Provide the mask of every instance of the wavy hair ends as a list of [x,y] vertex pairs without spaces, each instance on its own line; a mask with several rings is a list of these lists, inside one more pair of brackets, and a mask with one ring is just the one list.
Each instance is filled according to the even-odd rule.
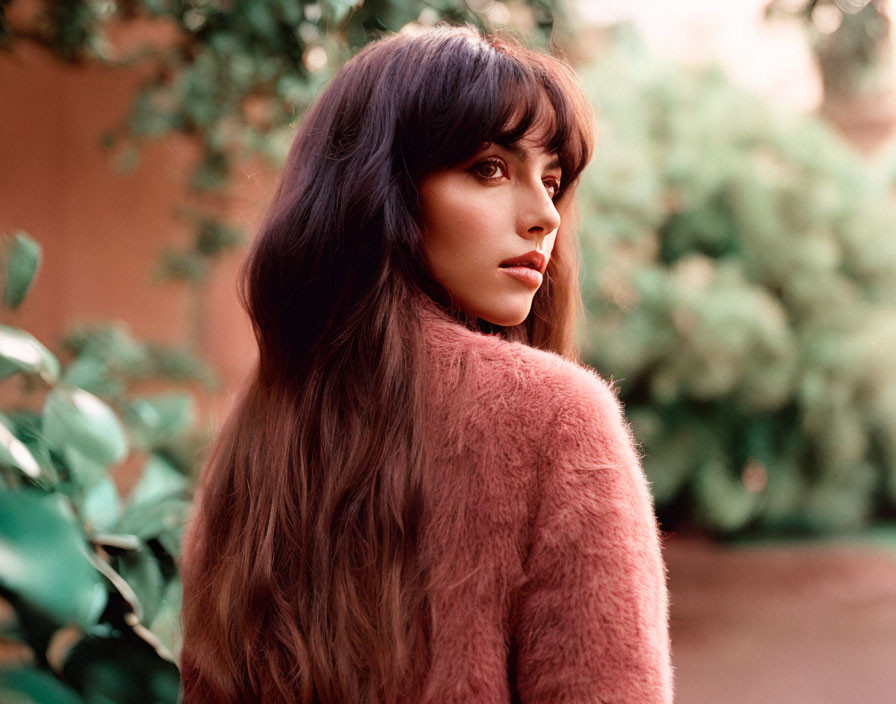
[[419,33],[400,33],[366,46],[338,72],[305,116],[291,146],[276,192],[241,269],[239,294],[253,327],[260,354],[201,470],[193,515],[184,538],[181,670],[184,704],[247,702],[428,702],[432,691],[412,689],[426,680],[431,626],[427,596],[430,572],[416,550],[426,518],[432,472],[424,439],[426,379],[424,332],[413,311],[422,302],[434,302],[470,328],[497,331],[485,321],[468,319],[425,268],[417,186],[425,175],[467,160],[487,141],[509,145],[532,133],[560,159],[564,182],[556,201],[563,220],[545,278],[526,321],[498,334],[577,359],[575,324],[582,305],[578,287],[578,247],[573,228],[576,183],[593,150],[593,113],[570,68],[560,60],[525,48],[507,37],[484,37],[470,27],[438,27]]

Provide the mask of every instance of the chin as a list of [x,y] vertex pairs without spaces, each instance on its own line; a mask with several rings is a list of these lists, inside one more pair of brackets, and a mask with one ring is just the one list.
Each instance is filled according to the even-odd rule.
[[480,319],[494,325],[505,327],[514,327],[524,322],[530,314],[534,297],[534,293],[528,296],[499,296],[489,302],[495,304],[482,306],[483,296],[454,297],[455,302],[466,312],[467,316]]
[[508,311],[484,311],[478,314],[479,317],[493,324],[505,327],[512,327],[520,324],[524,322],[530,313],[531,306],[527,306],[524,310]]

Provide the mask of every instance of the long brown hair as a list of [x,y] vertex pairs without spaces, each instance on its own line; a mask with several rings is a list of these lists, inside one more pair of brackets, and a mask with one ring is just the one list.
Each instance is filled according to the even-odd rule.
[[[277,190],[241,270],[240,298],[251,320],[259,349],[258,361],[211,450],[200,477],[195,511],[184,540],[182,681],[184,702],[240,702],[363,703],[401,701],[407,684],[426,672],[428,651],[427,577],[415,553],[431,476],[422,428],[424,413],[424,330],[414,311],[422,300],[432,302],[463,324],[577,359],[576,328],[581,310],[578,276],[579,247],[573,233],[575,185],[593,150],[593,113],[567,64],[500,36],[483,37],[471,27],[443,27],[397,34],[366,46],[340,70],[307,113],[294,139]],[[471,158],[487,142],[511,145],[536,128],[545,149],[559,155],[563,183],[556,201],[562,222],[543,285],[535,295],[531,313],[520,326],[499,329],[485,321],[468,319],[425,268],[417,186],[425,175]]]

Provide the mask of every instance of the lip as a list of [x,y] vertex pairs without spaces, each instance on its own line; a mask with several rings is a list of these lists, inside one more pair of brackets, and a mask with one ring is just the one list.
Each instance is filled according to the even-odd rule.
[[536,288],[540,287],[543,281],[543,276],[538,270],[525,266],[517,266],[513,267],[501,267],[502,271],[507,273],[508,275],[529,286]]
[[533,250],[525,254],[505,260],[498,266],[502,268],[518,266],[521,267],[526,267],[531,264],[543,277],[547,264],[547,259],[542,253],[536,250]]

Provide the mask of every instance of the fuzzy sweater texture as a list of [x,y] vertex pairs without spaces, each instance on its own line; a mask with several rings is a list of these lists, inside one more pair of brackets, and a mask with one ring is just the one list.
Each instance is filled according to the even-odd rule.
[[668,625],[667,577],[652,499],[634,440],[613,387],[590,367],[573,363],[557,354],[466,329],[437,310],[424,308],[429,355],[434,370],[430,384],[430,444],[442,469],[423,548],[444,587],[433,601],[432,679],[445,702],[495,704],[667,704],[673,701],[673,672]]
[[[613,387],[589,367],[573,363],[557,354],[468,329],[436,307],[421,308],[429,366],[426,435],[437,472],[421,526],[420,554],[436,587],[430,594],[431,664],[425,682],[413,683],[408,690],[432,693],[437,704],[670,704],[673,699],[673,674],[668,626],[668,598],[660,535],[649,488],[632,435]],[[201,682],[200,674],[188,668],[184,675]]]

